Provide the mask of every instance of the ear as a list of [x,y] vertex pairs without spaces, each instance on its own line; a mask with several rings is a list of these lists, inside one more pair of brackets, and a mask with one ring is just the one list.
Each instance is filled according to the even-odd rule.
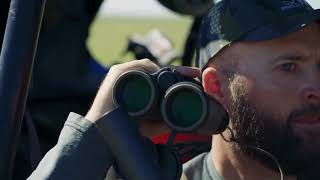
[[218,100],[218,101],[224,105],[225,98],[222,92],[221,82],[219,81],[222,81],[218,78],[217,71],[214,67],[207,67],[202,74],[202,82],[204,89],[205,92],[212,97],[213,97]]

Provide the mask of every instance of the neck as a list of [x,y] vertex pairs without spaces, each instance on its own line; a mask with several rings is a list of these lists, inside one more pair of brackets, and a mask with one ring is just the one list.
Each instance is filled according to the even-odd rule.
[[[257,180],[255,179],[264,180],[280,180],[281,176],[279,171],[276,171],[269,169],[261,164],[261,162],[254,160],[245,154],[241,152],[237,149],[233,143],[227,142],[222,139],[220,135],[214,135],[212,142],[212,159],[214,166],[219,174],[226,180]],[[296,177],[290,176],[285,176],[283,180],[296,180]]]

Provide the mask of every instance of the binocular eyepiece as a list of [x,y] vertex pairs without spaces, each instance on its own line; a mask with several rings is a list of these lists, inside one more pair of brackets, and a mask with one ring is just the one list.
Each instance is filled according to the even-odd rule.
[[207,95],[204,91],[199,81],[182,75],[174,69],[167,68],[163,68],[156,72],[151,74],[141,70],[130,70],[122,74],[115,83],[113,89],[113,100],[114,104],[123,108],[129,115],[129,116],[141,119],[149,119],[164,120],[171,129],[178,132],[195,132],[203,134],[217,134],[223,132],[229,124],[229,118],[227,113],[219,102]]

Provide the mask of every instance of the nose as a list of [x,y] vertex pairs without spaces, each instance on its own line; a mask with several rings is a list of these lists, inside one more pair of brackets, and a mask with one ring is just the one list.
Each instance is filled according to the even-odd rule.
[[317,86],[307,87],[302,90],[302,96],[303,100],[306,105],[315,105],[320,103],[320,90],[319,85]]

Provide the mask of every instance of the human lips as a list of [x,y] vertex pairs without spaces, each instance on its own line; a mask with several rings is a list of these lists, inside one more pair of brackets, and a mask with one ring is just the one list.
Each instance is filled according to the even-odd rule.
[[305,116],[301,116],[294,119],[292,123],[292,127],[294,132],[299,134],[302,135],[314,136],[315,134],[320,135],[320,115],[303,115]]
[[295,119],[294,122],[294,123],[301,124],[310,125],[314,125],[320,123],[320,116],[318,115],[314,115],[316,116],[303,116]]
[[300,142],[304,144],[303,149],[313,149],[314,146],[317,146],[317,148],[320,148],[320,144],[316,142],[320,139],[320,114],[316,114],[312,113],[314,115],[305,115],[292,119],[291,124],[292,132],[294,136],[300,140]]

